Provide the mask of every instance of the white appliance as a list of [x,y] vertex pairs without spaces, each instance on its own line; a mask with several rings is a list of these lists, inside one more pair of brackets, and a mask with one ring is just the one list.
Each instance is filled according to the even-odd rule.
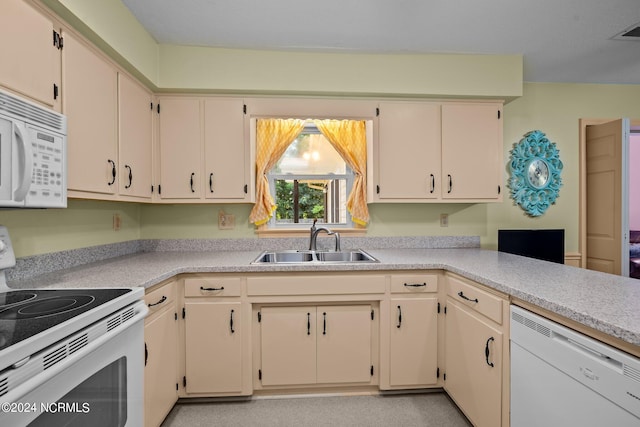
[[599,427],[603,426],[640,427],[640,360],[584,335],[518,307],[512,306],[511,311],[511,427],[554,426]]
[[144,401],[143,391],[145,354],[144,347],[144,318],[149,310],[142,300],[145,291],[141,288],[25,289],[9,289],[6,284],[4,270],[15,260],[6,228],[0,226],[0,241],[4,242],[0,255],[0,426],[62,426],[135,427],[142,426]]
[[65,116],[4,91],[0,91],[0,207],[27,208],[63,208],[67,206],[67,191],[66,144],[67,122]]

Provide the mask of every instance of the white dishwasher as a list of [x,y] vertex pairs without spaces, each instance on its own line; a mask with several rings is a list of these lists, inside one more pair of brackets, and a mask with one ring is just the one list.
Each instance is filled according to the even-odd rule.
[[511,427],[539,427],[572,426],[587,427],[591,426],[640,427],[640,359],[629,355],[584,335],[518,307],[511,306]]

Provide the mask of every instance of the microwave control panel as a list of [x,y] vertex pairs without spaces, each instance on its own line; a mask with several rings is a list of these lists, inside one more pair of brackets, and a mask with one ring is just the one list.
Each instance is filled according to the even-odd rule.
[[32,148],[33,164],[31,184],[26,199],[26,208],[30,205],[41,207],[66,207],[66,155],[64,143],[64,137],[51,131],[47,131],[30,126],[28,130]]

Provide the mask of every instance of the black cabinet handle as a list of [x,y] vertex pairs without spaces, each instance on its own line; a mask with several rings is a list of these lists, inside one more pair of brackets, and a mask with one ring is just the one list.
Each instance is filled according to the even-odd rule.
[[194,193],[195,191],[193,186],[194,184],[194,179],[195,173],[191,173],[190,180],[190,184],[191,192]]
[[131,187],[132,183],[132,169],[129,165],[125,165],[125,168],[128,169],[128,177],[129,181],[128,185],[125,185],[125,189],[127,189]]
[[148,361],[148,349],[146,341],[144,344],[145,346],[145,353],[144,366],[146,366]]
[[311,325],[310,318],[310,313],[307,313],[307,335],[310,335],[310,329]]
[[210,173],[209,182],[209,188],[211,193],[213,193],[214,192],[213,187],[213,178],[214,174],[212,173]]
[[452,176],[450,175],[448,175],[448,181],[449,185],[448,186],[448,191],[446,192],[451,193],[452,191]]
[[167,300],[167,297],[163,295],[161,299],[158,302],[154,303],[150,303],[149,302],[148,307],[151,307],[159,305],[163,303]]
[[435,178],[433,174],[430,174],[430,193],[434,193],[435,189]]
[[399,328],[401,327],[402,319],[402,314],[401,307],[399,304],[397,307],[398,315],[398,319],[397,328]]
[[485,356],[487,365],[491,367],[494,367],[494,363],[489,361],[490,352],[489,345],[490,342],[494,341],[494,337],[490,337],[487,341],[486,343],[485,350]]
[[234,311],[233,308],[230,312],[230,331],[233,335],[235,333],[234,326]]
[[107,184],[110,186],[114,184],[116,179],[116,165],[114,161],[110,159],[108,159],[108,163],[111,164],[112,170],[112,180]]
[[323,312],[323,335],[326,335],[326,317],[327,313],[325,312]]
[[471,299],[465,295],[464,295],[462,291],[461,290],[458,294],[458,296],[459,296],[463,299],[472,302],[477,303],[480,301],[477,298]]
[[426,282],[421,284],[420,283],[414,284],[412,284],[404,283],[405,288],[406,287],[426,287]]
[[200,289],[202,291],[215,291],[224,290],[224,287],[216,288],[214,287],[210,288],[206,288],[201,286]]

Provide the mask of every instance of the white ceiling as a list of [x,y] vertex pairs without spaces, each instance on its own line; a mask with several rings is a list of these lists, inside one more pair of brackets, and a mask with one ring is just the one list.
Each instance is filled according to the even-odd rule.
[[640,22],[640,0],[316,0],[122,0],[158,43],[250,49],[328,51],[380,53],[449,53],[522,54],[524,58],[524,80],[531,82],[564,82],[640,84],[640,40],[614,40],[613,37]]

